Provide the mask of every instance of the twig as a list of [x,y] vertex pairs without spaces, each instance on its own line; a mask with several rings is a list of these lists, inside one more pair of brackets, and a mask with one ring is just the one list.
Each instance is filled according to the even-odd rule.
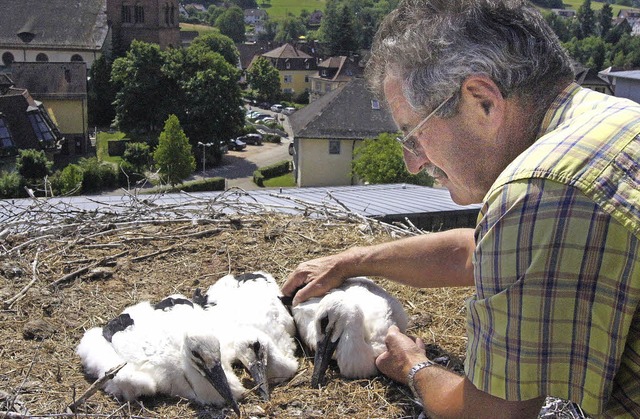
[[50,287],[56,287],[63,283],[70,281],[81,275],[91,269],[98,266],[102,266],[108,262],[112,260],[123,256],[129,253],[128,250],[115,255],[105,257],[87,266],[81,268],[62,277],[55,281],[50,284]]
[[159,250],[155,252],[148,254],[139,256],[131,259],[132,262],[137,262],[168,252],[173,250],[180,245],[176,244],[164,249]]
[[15,302],[24,297],[29,289],[36,283],[38,279],[37,272],[37,268],[38,258],[39,252],[36,252],[34,259],[31,265],[32,267],[32,275],[33,277],[31,281],[24,287],[13,297],[10,299],[5,301],[3,304],[4,309],[9,309]]
[[127,364],[125,362],[109,370],[101,377],[96,380],[77,400],[72,403],[67,407],[71,412],[75,412],[79,405],[83,404],[96,392],[100,389],[103,384],[109,380],[113,379],[118,372]]

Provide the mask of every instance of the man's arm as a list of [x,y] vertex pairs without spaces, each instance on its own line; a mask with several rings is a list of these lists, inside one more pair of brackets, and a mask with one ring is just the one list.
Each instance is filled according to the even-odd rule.
[[473,272],[472,257],[475,246],[473,229],[455,229],[443,232],[431,233],[367,247],[355,247],[338,254],[303,262],[290,274],[282,289],[283,295],[292,295],[298,288],[303,287],[297,293],[294,299],[294,305],[313,297],[322,296],[331,289],[337,287],[347,278],[357,276],[380,276],[399,283],[422,288],[458,286],[473,286]]
[[[414,376],[414,386],[423,404],[423,408],[430,418],[471,418],[476,419],[515,418],[522,419],[538,417],[541,408],[544,401],[544,396],[526,401],[507,401],[491,395],[476,388],[466,377],[458,375],[440,366],[434,365],[420,369]],[[407,385],[408,374],[412,366],[427,360],[424,351],[424,346],[420,340],[415,341],[402,333],[393,325],[389,330],[386,340],[387,350],[377,358],[376,364],[381,372],[396,381]]]

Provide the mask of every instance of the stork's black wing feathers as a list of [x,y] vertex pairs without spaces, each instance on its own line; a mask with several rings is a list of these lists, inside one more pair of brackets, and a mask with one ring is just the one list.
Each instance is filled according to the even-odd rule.
[[250,280],[262,279],[266,280],[267,279],[264,275],[260,274],[252,273],[245,273],[234,277],[238,282],[242,282]]
[[193,302],[187,299],[183,298],[178,298],[168,297],[153,306],[155,310],[164,310],[175,306],[180,304],[184,304],[193,307]]
[[129,326],[133,325],[135,323],[128,313],[124,313],[111,320],[103,327],[102,332],[103,337],[109,342],[111,342],[114,334],[120,331],[124,330]]

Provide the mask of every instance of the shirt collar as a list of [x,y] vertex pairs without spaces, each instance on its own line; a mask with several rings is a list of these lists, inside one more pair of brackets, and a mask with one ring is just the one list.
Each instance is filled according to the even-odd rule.
[[541,137],[557,128],[561,124],[565,118],[565,110],[567,109],[567,105],[575,96],[581,88],[581,86],[575,82],[571,82],[554,100],[551,104],[544,117],[537,138]]

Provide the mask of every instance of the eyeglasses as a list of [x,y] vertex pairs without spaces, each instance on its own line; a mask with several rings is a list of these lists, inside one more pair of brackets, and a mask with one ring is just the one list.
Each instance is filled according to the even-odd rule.
[[396,139],[402,146],[402,147],[415,156],[418,157],[419,153],[417,149],[417,138],[414,137],[414,135],[418,130],[422,128],[427,121],[433,116],[451,99],[452,99],[455,93],[448,97],[441,103],[428,115],[412,129],[403,137],[396,137]]

